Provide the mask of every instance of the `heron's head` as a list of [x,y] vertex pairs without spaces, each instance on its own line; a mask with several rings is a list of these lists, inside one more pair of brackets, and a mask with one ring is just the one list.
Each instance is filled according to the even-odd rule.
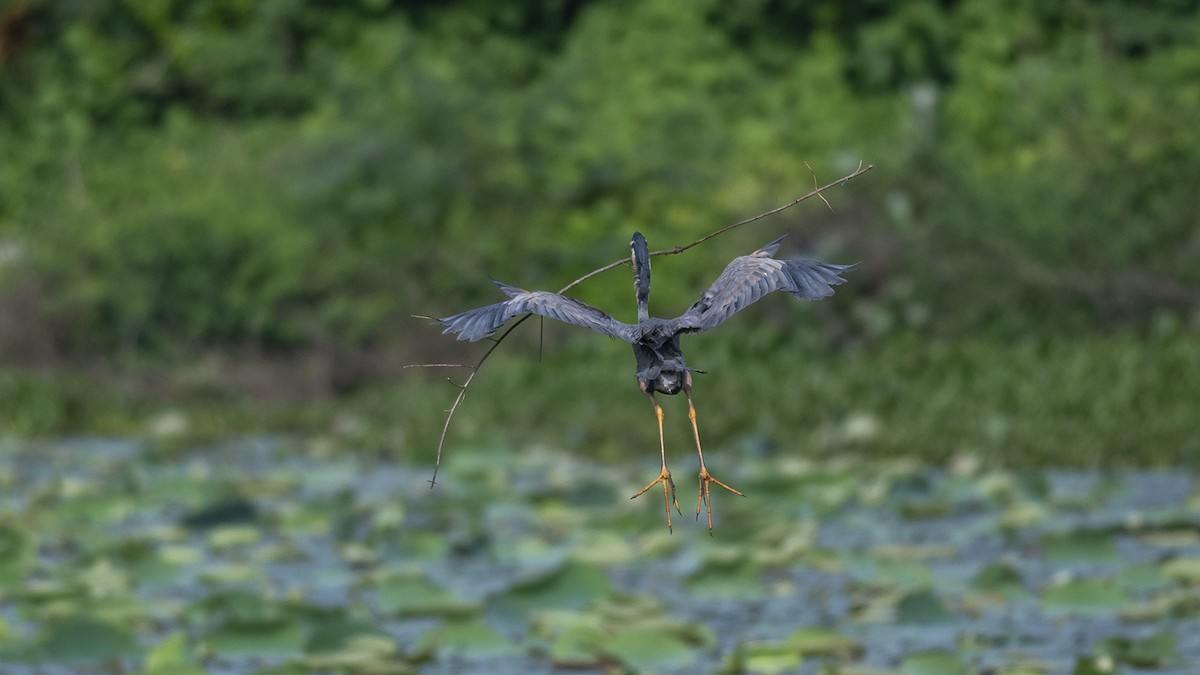
[[635,291],[639,314],[639,322],[648,319],[648,301],[650,289],[650,256],[646,240],[640,232],[634,232],[630,243],[631,253],[631,262],[633,271]]

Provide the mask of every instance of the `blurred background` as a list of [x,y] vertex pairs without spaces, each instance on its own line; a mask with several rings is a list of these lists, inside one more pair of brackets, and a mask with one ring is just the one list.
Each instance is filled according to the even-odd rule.
[[[1200,168],[1200,0],[615,0],[391,2],[387,0],[0,0],[0,669],[6,673],[326,673],[593,672],[1017,673],[1184,672],[1200,659]],[[714,536],[691,511],[696,463],[684,399],[665,396],[666,446],[682,509],[668,531],[657,494],[627,499],[659,470],[657,429],[627,345],[553,321],[526,321],[484,365],[449,428],[437,491],[427,489],[446,412],[469,369],[404,368],[407,364],[473,364],[490,345],[460,343],[417,315],[445,316],[504,298],[489,280],[553,290],[627,253],[635,229],[657,250],[683,244],[848,175],[862,164],[875,167],[824,195],[654,263],[653,313],[670,317],[686,309],[731,259],[789,233],[780,255],[859,264],[832,298],[807,304],[777,293],[683,346],[698,375],[694,393],[708,469],[748,496],[713,495]],[[628,267],[619,267],[571,291],[627,322],[636,318]]]
[[[1180,464],[1200,457],[1200,223],[1200,3],[1182,0],[1069,2],[772,0],[615,2],[536,0],[514,2],[7,0],[0,9],[0,431],[12,438],[113,435],[202,440],[234,434],[285,433],[324,437],[429,465],[454,390],[441,371],[402,368],[409,363],[474,361],[487,346],[458,343],[412,314],[445,315],[501,299],[489,276],[526,288],[554,289],[626,253],[629,234],[640,229],[655,249],[687,243],[718,227],[771,208],[869,163],[876,169],[813,200],[679,255],[655,260],[653,313],[670,316],[684,310],[729,260],[788,232],[783,254],[860,265],[834,298],[812,305],[772,296],[713,333],[685,339],[690,364],[702,370],[695,396],[714,472],[747,454],[914,456],[936,462],[965,455],[1004,465]],[[635,385],[627,346],[551,322],[529,321],[486,364],[450,429],[447,448],[544,445],[561,452],[654,464],[654,417]],[[627,268],[620,268],[580,286],[575,295],[628,321],[635,315]],[[682,400],[667,399],[668,448],[691,447]]]

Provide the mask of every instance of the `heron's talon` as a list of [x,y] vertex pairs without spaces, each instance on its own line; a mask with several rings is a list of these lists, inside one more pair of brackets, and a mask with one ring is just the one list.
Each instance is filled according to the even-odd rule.
[[740,496],[745,496],[743,493],[722,482],[711,475],[702,464],[699,474],[699,490],[696,513],[697,522],[700,514],[702,504],[706,508],[708,527],[711,536],[713,528],[710,495],[710,483],[714,483],[728,491]]
[[670,508],[673,503],[678,513],[682,516],[682,513],[676,498],[676,489],[670,472],[664,464],[661,470],[659,476],[638,492],[630,497],[634,499],[640,496],[656,485],[661,483],[663,488],[664,498],[664,503],[668,527],[669,531],[673,531],[672,521],[670,513]]

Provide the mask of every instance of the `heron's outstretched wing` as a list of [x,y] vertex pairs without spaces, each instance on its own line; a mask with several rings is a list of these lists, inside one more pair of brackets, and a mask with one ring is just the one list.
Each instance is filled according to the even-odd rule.
[[674,330],[696,332],[714,328],[736,313],[770,293],[779,290],[787,291],[803,300],[818,300],[834,294],[833,287],[846,281],[838,275],[851,269],[855,265],[837,265],[802,259],[788,260],[777,260],[772,257],[778,249],[784,237],[783,236],[749,255],[738,257],[731,261],[719,277],[690,309],[672,322]]
[[631,341],[633,327],[616,320],[602,310],[579,301],[556,293],[543,291],[526,291],[498,282],[494,282],[511,299],[507,301],[470,310],[445,318],[437,319],[438,323],[446,327],[443,333],[457,333],[457,340],[477,341],[489,336],[509,320],[522,314],[536,314],[570,324],[591,329],[627,341]]

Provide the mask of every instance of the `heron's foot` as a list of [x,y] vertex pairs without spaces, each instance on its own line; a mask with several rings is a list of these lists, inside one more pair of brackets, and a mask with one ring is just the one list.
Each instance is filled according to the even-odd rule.
[[641,490],[632,496],[631,499],[637,498],[656,485],[661,483],[664,495],[664,501],[667,523],[669,531],[673,531],[670,510],[672,503],[681,516],[682,514],[675,496],[675,486],[670,472],[664,464],[658,477]]
[[702,465],[699,473],[699,492],[697,504],[696,515],[697,521],[701,510],[702,503],[707,511],[708,528],[711,536],[713,530],[711,504],[710,499],[710,484],[714,484],[728,491],[740,496],[745,496],[743,493],[718,480],[709,473],[705,466]]

